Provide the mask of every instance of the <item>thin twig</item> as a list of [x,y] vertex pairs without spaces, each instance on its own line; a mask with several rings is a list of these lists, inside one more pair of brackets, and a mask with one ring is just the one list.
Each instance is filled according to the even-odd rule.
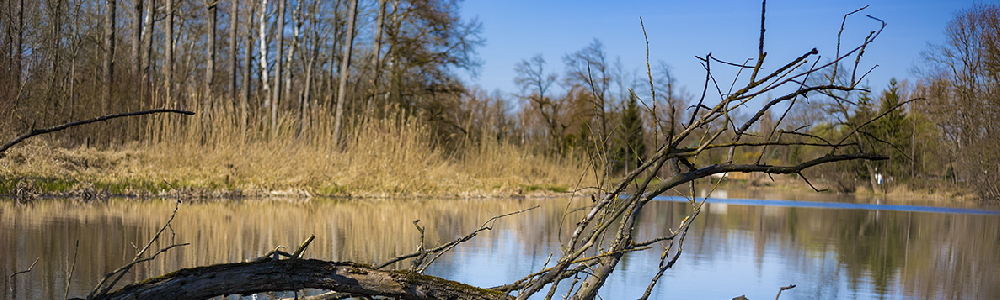
[[793,284],[788,286],[782,287],[781,286],[776,296],[775,300],[778,300],[780,296],[782,291],[794,288],[797,286]]
[[73,276],[75,270],[75,266],[77,261],[77,256],[79,248],[79,240],[76,240],[74,253],[72,263],[66,280],[66,284],[64,292],[64,296],[63,299],[68,299],[68,295],[70,287],[71,280]]
[[36,257],[36,258],[33,262],[29,267],[29,268],[25,270],[12,273],[9,277],[10,286],[9,289],[11,291],[13,300],[14,299],[16,299],[16,283],[15,276],[21,274],[25,274],[31,272],[36,263],[39,261],[40,257]]
[[[518,214],[539,208],[541,206],[536,206],[505,214],[494,216],[483,223],[480,228],[477,229],[465,236],[429,250],[423,250],[422,242],[417,252],[411,253],[396,257],[375,267],[375,269],[381,269],[398,262],[407,259],[426,255],[427,253],[444,253],[450,250],[459,244],[467,241],[475,237],[479,232],[492,230],[492,224],[499,219],[505,217]],[[429,261],[425,262],[421,262],[424,267],[415,266],[414,271],[421,271],[440,256],[439,254]],[[416,224],[418,220],[413,223],[417,226],[419,231],[423,232],[423,228]]]
[[[158,255],[172,248],[189,245],[188,243],[171,245],[158,251],[151,258],[141,258],[152,245],[170,225],[172,221],[175,217],[181,201],[179,198],[175,203],[174,209],[166,223],[163,225],[149,241],[143,249],[137,253],[132,262],[106,275],[91,292],[87,298],[90,299],[96,295],[105,294],[110,291],[117,282],[133,267],[137,264],[154,259]],[[117,276],[111,283],[105,286],[106,281],[117,274]]]

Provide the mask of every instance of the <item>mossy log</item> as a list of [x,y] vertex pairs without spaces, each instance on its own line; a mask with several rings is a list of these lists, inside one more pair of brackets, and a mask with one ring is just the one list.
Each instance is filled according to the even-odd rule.
[[455,300],[478,299],[514,299],[510,295],[494,290],[479,288],[453,281],[408,271],[392,271],[378,270],[368,265],[310,259],[288,259],[257,262],[220,264],[209,266],[183,269],[127,286],[111,294],[99,295],[93,299],[207,299],[218,295],[235,294],[251,294],[270,291],[285,291],[305,289],[323,289],[348,294],[374,296],[379,295],[402,299],[451,299]]

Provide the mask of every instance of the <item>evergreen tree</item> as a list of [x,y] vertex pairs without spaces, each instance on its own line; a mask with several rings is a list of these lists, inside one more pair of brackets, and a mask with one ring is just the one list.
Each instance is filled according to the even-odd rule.
[[644,132],[640,110],[637,104],[637,100],[635,95],[630,95],[621,117],[622,134],[621,136],[622,140],[620,144],[621,148],[618,159],[621,165],[621,169],[627,172],[639,166],[645,160],[646,148],[644,141]]

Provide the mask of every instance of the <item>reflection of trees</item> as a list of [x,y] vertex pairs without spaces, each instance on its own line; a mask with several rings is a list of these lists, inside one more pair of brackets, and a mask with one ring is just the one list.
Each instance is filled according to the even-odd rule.
[[[996,270],[1000,263],[995,247],[1000,243],[1000,228],[996,216],[958,215],[909,212],[817,209],[731,205],[709,205],[690,237],[692,246],[684,251],[697,255],[688,263],[696,265],[732,256],[733,246],[722,246],[745,240],[761,265],[766,251],[773,251],[795,271],[813,275],[793,283],[816,286],[815,296],[836,297],[838,290],[822,284],[846,279],[851,288],[864,288],[869,281],[876,293],[901,294],[908,298],[986,298],[1000,293],[1000,274]],[[590,201],[542,200],[348,200],[213,202],[186,204],[173,224],[179,242],[192,242],[192,246],[168,253],[151,265],[142,267],[125,279],[131,281],[179,268],[255,258],[279,245],[292,247],[313,233],[318,238],[306,253],[307,257],[365,262],[382,261],[415,250],[418,242],[411,220],[419,219],[427,229],[427,244],[452,240],[495,214],[537,205],[542,207],[518,217],[502,220],[494,231],[483,233],[483,237],[464,247],[481,247],[490,252],[516,250],[509,256],[542,261],[551,249],[538,246],[558,244],[560,227],[565,237],[579,211],[565,218],[566,210],[585,205]],[[43,298],[60,298],[65,287],[63,275],[71,261],[74,240],[82,240],[71,293],[78,296],[106,272],[119,266],[136,251],[130,245],[144,242],[168,216],[161,213],[172,205],[169,201],[136,202],[112,201],[105,205],[84,205],[69,201],[40,201],[29,207],[13,208],[10,203],[0,203],[0,253],[19,253],[0,258],[0,270],[5,274],[24,268],[38,256],[44,257],[29,278],[20,279],[18,288]],[[689,204],[653,201],[641,217],[637,235],[642,238],[660,235],[691,212]],[[436,269],[446,274],[461,266],[450,260],[439,261]],[[829,256],[832,263],[818,266],[808,258]],[[641,259],[628,254],[625,259]]]
[[[306,257],[340,261],[376,262],[414,251],[419,243],[412,221],[419,219],[426,228],[426,243],[433,244],[448,241],[463,235],[494,215],[540,204],[542,208],[518,217],[500,221],[495,232],[484,232],[480,241],[487,244],[499,242],[490,236],[503,231],[517,231],[521,248],[529,253],[535,245],[557,244],[560,223],[565,234],[571,224],[561,221],[568,204],[565,200],[410,200],[401,201],[381,200],[314,200],[215,202],[184,204],[182,213],[171,224],[179,242],[190,242],[191,246],[165,253],[153,263],[128,274],[123,280],[129,282],[182,268],[254,259],[280,245],[292,248],[313,233],[318,237],[306,253]],[[32,274],[32,280],[19,279],[18,289],[49,299],[61,298],[65,285],[64,275],[72,261],[74,241],[80,239],[80,250],[70,296],[85,294],[105,273],[126,263],[136,253],[131,244],[141,245],[170,217],[162,213],[172,208],[172,201],[111,201],[105,205],[91,205],[68,201],[40,201],[29,207],[14,208],[10,202],[0,202],[0,254],[18,253],[15,255],[0,255],[0,271],[5,274],[24,269],[37,257],[42,257]],[[0,298],[7,299],[8,290],[3,288]]]
[[[744,236],[752,237],[755,257],[760,262],[764,254],[765,246],[777,244],[780,257],[791,264],[800,264],[796,270],[817,275],[812,280],[822,280],[837,273],[824,268],[814,269],[806,257],[825,257],[827,251],[832,250],[839,265],[844,271],[851,289],[863,288],[864,283],[870,283],[875,293],[901,294],[908,298],[986,298],[1000,294],[1000,272],[995,271],[1000,264],[1000,258],[995,249],[1000,240],[1000,231],[996,216],[962,215],[915,212],[850,210],[730,205],[709,205],[707,216],[694,226],[701,228],[692,238],[697,244],[690,250],[705,258],[728,257],[727,248],[717,245]],[[683,213],[684,203],[658,203],[660,207],[651,210],[644,221]],[[816,285],[817,292],[829,296],[821,282],[809,282]],[[664,228],[661,224],[644,223],[645,226]]]

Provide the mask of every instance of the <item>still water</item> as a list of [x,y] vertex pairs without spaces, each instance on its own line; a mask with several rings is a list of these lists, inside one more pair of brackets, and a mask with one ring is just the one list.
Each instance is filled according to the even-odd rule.
[[[728,299],[744,294],[751,299],[772,299],[780,286],[795,284],[797,288],[783,292],[780,299],[1000,299],[1000,212],[972,207],[957,209],[919,205],[897,206],[886,199],[855,199],[821,194],[799,195],[727,194],[728,198],[757,198],[778,202],[730,199],[710,201],[689,234],[681,260],[660,281],[651,299]],[[567,233],[580,214],[568,211],[589,205],[589,200],[553,199],[527,200],[388,200],[274,199],[262,200],[183,202],[161,247],[172,241],[192,245],[169,251],[150,263],[141,266],[124,279],[130,282],[181,268],[253,259],[281,245],[293,248],[311,234],[318,236],[304,256],[318,259],[374,263],[414,251],[419,243],[413,220],[426,227],[427,246],[455,239],[476,228],[491,216],[536,206],[540,208],[501,220],[496,227],[443,256],[427,273],[485,287],[509,283],[541,268],[549,254],[558,255],[559,232]],[[61,299],[67,290],[70,297],[84,297],[103,275],[128,262],[168,218],[175,200],[141,200],[113,199],[105,203],[82,203],[71,200],[40,200],[26,206],[15,206],[11,200],[0,200],[0,271],[5,281],[12,272],[25,270],[38,258],[32,272],[16,276],[16,299]],[[601,293],[602,299],[635,299],[640,295],[656,269],[659,251],[628,254]],[[660,235],[691,211],[689,203],[664,200],[651,202],[641,218],[639,239]],[[79,240],[76,266],[67,289],[68,270],[74,261],[74,244]],[[8,281],[0,300],[14,297]]]

